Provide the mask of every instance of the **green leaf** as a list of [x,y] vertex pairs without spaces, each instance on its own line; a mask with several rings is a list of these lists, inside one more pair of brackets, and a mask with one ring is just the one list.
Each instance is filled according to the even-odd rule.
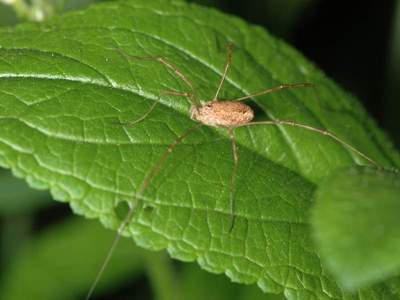
[[[400,166],[400,158],[357,101],[344,92],[293,49],[258,27],[251,26],[236,18],[208,9],[178,1],[139,0],[105,3],[40,24],[30,24],[0,30],[0,165],[12,168],[15,175],[25,178],[32,186],[50,189],[55,199],[68,202],[77,214],[99,219],[108,227],[117,228],[121,221],[120,204],[135,201],[134,195],[146,175],[160,158],[170,143],[196,123],[189,118],[190,105],[186,99],[162,94],[163,90],[187,91],[187,86],[162,66],[152,61],[128,60],[115,49],[139,56],[163,56],[176,65],[192,81],[201,99],[212,99],[224,69],[226,43],[231,42],[235,45],[233,63],[220,99],[238,97],[284,83],[308,81],[317,85],[317,96],[313,89],[294,89],[253,99],[249,102],[256,110],[257,120],[274,119],[292,120],[329,130],[382,165]],[[398,298],[384,285],[353,296],[346,295],[323,269],[311,239],[308,217],[316,184],[335,168],[366,163],[363,159],[328,137],[299,128],[280,126],[253,126],[235,130],[240,158],[234,196],[235,227],[230,231],[232,221],[229,197],[229,186],[233,162],[230,142],[226,130],[204,127],[192,134],[177,147],[146,190],[125,233],[142,246],[154,250],[166,248],[173,257],[186,261],[197,260],[204,269],[217,273],[224,273],[234,281],[244,283],[256,283],[266,292],[285,294],[288,299]],[[132,127],[117,126],[114,122],[124,122],[141,117],[158,98],[160,103],[143,122]]]
[[[5,270],[0,287],[0,298],[6,300],[40,299],[44,300],[49,299],[80,299],[87,291],[95,276],[99,266],[103,260],[107,248],[113,240],[115,233],[106,230],[92,221],[72,219],[53,226],[31,241],[29,245],[17,253],[9,267]],[[124,280],[134,280],[134,276],[139,274],[144,269],[143,262],[143,250],[136,247],[128,240],[123,239],[115,252],[112,265],[99,283],[97,291],[101,291],[115,286]]]
[[380,281],[388,277],[399,273],[400,269],[400,220],[399,216],[400,208],[400,174],[387,171],[378,171],[374,169],[359,167],[353,167],[335,172],[324,181],[319,187],[316,198],[316,205],[313,211],[313,224],[316,240],[319,245],[322,257],[334,275],[346,288],[354,290],[373,282]]

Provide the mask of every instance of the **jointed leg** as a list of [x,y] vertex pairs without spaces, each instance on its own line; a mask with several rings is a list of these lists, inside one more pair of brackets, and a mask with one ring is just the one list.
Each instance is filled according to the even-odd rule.
[[219,93],[226,78],[227,74],[228,71],[232,61],[232,54],[233,44],[231,43],[230,42],[227,46],[227,56],[225,65],[224,70],[224,72],[222,77],[215,95],[213,99],[213,101],[216,101],[218,97]]
[[382,168],[379,164],[369,157],[349,144],[344,141],[334,134],[328,131],[318,128],[314,127],[304,124],[291,121],[279,120],[273,120],[269,121],[265,121],[253,122],[247,124],[236,126],[239,127],[259,125],[281,125],[288,126],[297,127],[312,131],[329,137],[350,150],[354,153],[360,156],[378,168]]
[[191,93],[175,91],[176,90],[165,90],[161,92],[164,94],[170,95],[175,96],[191,97],[192,95]]
[[[148,111],[145,112],[145,114],[137,119],[127,122],[118,122],[115,124],[126,126],[133,126],[143,121],[154,109],[159,102],[160,99],[158,99],[154,101],[154,102],[151,106]],[[184,92],[180,92],[172,90],[166,90],[162,92],[164,94],[176,96],[190,97],[193,95],[192,94]]]
[[139,117],[139,118],[132,121],[127,122],[123,122],[117,123],[117,124],[125,126],[133,126],[143,121],[154,109],[159,102],[159,99],[158,99],[154,101],[154,102],[151,106],[149,110],[142,115],[144,116]]
[[191,133],[196,130],[204,124],[199,123],[195,126],[191,127],[182,134],[172,143],[168,147],[164,152],[160,159],[151,169],[147,174],[142,183],[138,191],[135,196],[136,202],[132,204],[126,216],[119,227],[116,235],[113,242],[99,271],[85,299],[88,300],[91,296],[109,261],[121,237],[122,233],[130,222],[138,202],[151,181],[160,170],[177,145],[178,145]]
[[162,57],[152,56],[141,57],[139,56],[130,55],[118,48],[115,49],[126,58],[132,60],[130,59],[141,60],[156,61],[162,64],[167,68],[171,70],[189,87],[191,91],[189,99],[192,105],[198,107],[200,106],[200,102],[197,98],[194,87],[190,80],[178,69],[178,67],[173,64],[166,59]]
[[228,133],[229,133],[232,145],[232,152],[234,163],[231,175],[229,195],[230,205],[230,212],[232,220],[231,225],[229,229],[229,232],[231,232],[234,226],[235,219],[234,212],[234,197],[236,178],[239,159],[238,151],[236,141],[234,134],[234,128],[228,128]]
[[156,165],[154,165],[152,169],[149,171],[147,175],[143,181],[141,186],[136,194],[137,197],[140,197],[148,186],[151,181],[154,177],[160,170],[161,168],[164,164],[167,158],[168,158],[175,148],[178,145],[191,133],[204,125],[200,123],[199,123],[194,126],[190,128],[187,130],[177,138],[174,142],[169,145]]
[[231,101],[241,101],[249,99],[255,97],[275,92],[286,89],[299,88],[304,88],[302,87],[309,88],[314,88],[315,86],[314,84],[306,82],[303,83],[285,84],[284,84],[271,88],[255,93],[249,95],[234,99],[230,100]]

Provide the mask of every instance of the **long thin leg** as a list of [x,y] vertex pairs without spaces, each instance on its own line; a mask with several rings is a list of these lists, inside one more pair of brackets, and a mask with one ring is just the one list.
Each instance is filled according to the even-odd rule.
[[249,123],[242,125],[236,126],[239,127],[259,125],[282,125],[286,126],[299,127],[308,130],[313,131],[318,133],[329,137],[358,155],[377,167],[378,168],[383,168],[371,158],[344,141],[334,134],[328,131],[318,128],[310,126],[305,124],[299,123],[293,121],[277,120],[273,120],[269,121],[258,121]]
[[[160,99],[158,98],[145,113],[145,114],[137,119],[133,120],[134,121],[122,122],[116,122],[115,124],[126,126],[133,126],[143,121],[154,109],[159,102]],[[178,96],[190,97],[192,96],[190,93],[180,92],[172,90],[166,90],[161,93],[169,95]]]
[[228,100],[231,101],[241,101],[255,97],[263,95],[270,93],[273,93],[281,90],[288,89],[304,87],[307,88],[314,88],[315,86],[314,84],[306,82],[303,83],[285,84],[284,84],[271,88],[255,93],[249,95],[234,99]]
[[232,61],[232,53],[233,45],[232,43],[228,43],[227,48],[227,56],[225,65],[224,70],[223,76],[222,77],[215,95],[213,99],[213,101],[216,101],[218,97],[220,91],[226,78],[227,74],[228,71]]
[[131,55],[126,53],[120,49],[116,48],[117,51],[127,59],[131,60],[133,59],[137,60],[141,60],[156,61],[162,64],[166,67],[171,70],[189,87],[191,91],[190,96],[188,98],[192,105],[198,107],[201,105],[198,99],[197,98],[195,90],[193,85],[189,79],[180,71],[178,67],[173,64],[166,59],[162,57],[154,56],[149,56],[143,57]]
[[234,128],[228,128],[228,132],[231,140],[232,146],[232,152],[234,163],[231,175],[230,186],[229,194],[230,204],[230,210],[232,221],[229,230],[230,233],[234,227],[235,218],[234,213],[234,197],[235,187],[239,157],[236,141],[234,134]]
[[191,127],[182,134],[172,143],[168,147],[163,154],[159,160],[150,170],[147,174],[142,183],[139,189],[135,195],[137,201],[133,203],[128,212],[126,216],[118,229],[117,233],[111,246],[94,281],[91,286],[87,295],[85,299],[89,300],[93,293],[101,277],[104,272],[119,241],[123,232],[130,221],[137,206],[138,202],[151,181],[160,170],[177,145],[179,145],[188,135],[202,126],[203,124],[200,123],[195,126]]
[[161,92],[164,94],[170,95],[175,96],[191,97],[191,94],[186,92],[181,92],[173,90],[165,90]]
[[158,162],[150,171],[147,175],[142,184],[137,194],[135,195],[141,197],[144,191],[148,186],[151,181],[154,177],[160,170],[166,160],[173,151],[177,145],[181,143],[188,135],[199,128],[204,125],[201,123],[199,123],[194,126],[190,128],[187,130],[177,138],[174,142],[170,144]]
[[133,126],[143,121],[154,109],[159,102],[159,99],[157,99],[151,106],[147,112],[137,119],[131,121],[125,122],[117,122],[116,124],[122,125],[125,126]]

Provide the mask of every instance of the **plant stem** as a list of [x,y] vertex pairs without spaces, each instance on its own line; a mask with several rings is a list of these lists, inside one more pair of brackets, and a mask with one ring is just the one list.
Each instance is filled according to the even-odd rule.
[[182,295],[179,289],[176,278],[177,276],[170,259],[165,252],[152,252],[146,251],[145,255],[147,275],[151,282],[152,287],[154,294],[154,298],[160,300],[175,300],[182,299]]

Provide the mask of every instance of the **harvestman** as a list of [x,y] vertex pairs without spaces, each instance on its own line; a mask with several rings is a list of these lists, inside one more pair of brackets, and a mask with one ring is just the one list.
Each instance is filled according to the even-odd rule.
[[[232,220],[229,232],[233,229],[235,219],[233,214],[234,210],[234,191],[235,181],[239,159],[238,151],[234,133],[235,128],[258,125],[289,126],[303,128],[329,137],[358,155],[377,167],[380,167],[376,162],[352,146],[341,139],[331,132],[304,124],[286,120],[282,120],[252,121],[254,117],[254,112],[251,107],[241,101],[286,89],[297,88],[313,88],[314,84],[308,82],[289,84],[284,84],[242,97],[234,99],[219,101],[218,97],[226,77],[232,61],[232,44],[228,44],[227,49],[227,56],[223,74],[214,97],[210,101],[202,102],[198,99],[193,84],[178,68],[163,57],[141,57],[129,55],[119,49],[115,49],[127,59],[155,61],[160,63],[173,72],[188,86],[191,92],[167,91],[163,92],[170,95],[186,97],[189,101],[191,105],[190,112],[190,118],[199,123],[188,129],[172,142],[165,151],[158,162],[150,169],[143,181],[136,195],[137,202],[152,180],[159,171],[176,146],[182,142],[188,135],[202,126],[221,127],[227,129],[232,145],[233,163],[234,161],[230,182],[230,212]],[[124,229],[125,229],[133,215],[137,203],[133,203],[121,224],[111,247],[87,295],[86,300],[90,298],[99,280],[107,265]],[[132,122],[120,124],[124,125],[131,125],[136,124],[144,120],[153,110],[159,101],[155,101],[150,108],[143,116]]]

